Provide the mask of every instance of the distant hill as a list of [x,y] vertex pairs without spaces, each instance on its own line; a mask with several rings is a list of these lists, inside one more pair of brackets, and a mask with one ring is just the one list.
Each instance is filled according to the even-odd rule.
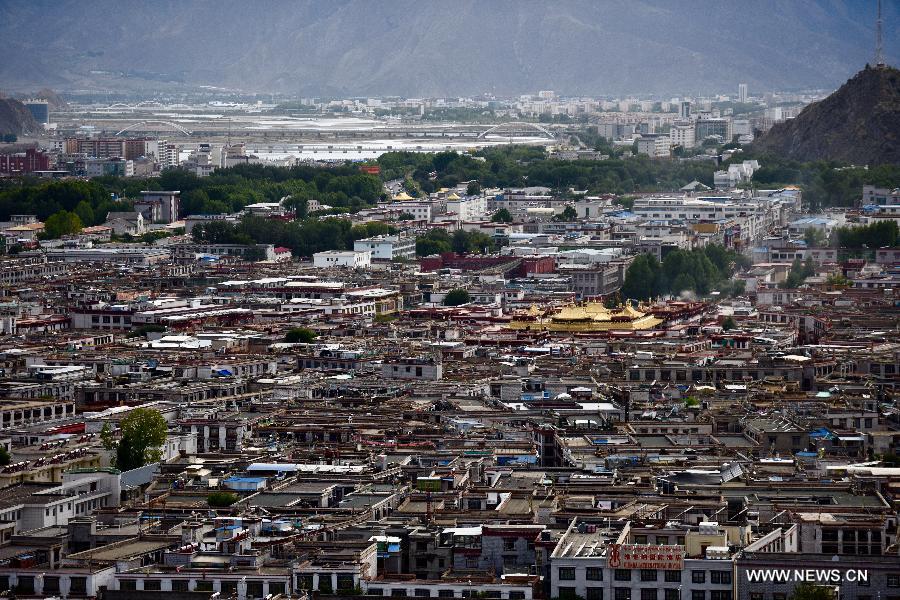
[[900,71],[892,67],[878,68],[866,68],[858,73],[835,92],[823,100],[808,106],[795,118],[776,125],[753,144],[754,151],[769,152],[788,158],[804,161],[833,160],[860,165],[867,164],[873,165],[889,163],[900,164]]
[[[162,93],[209,85],[260,93],[279,92],[307,96],[405,95],[416,96],[512,95],[547,90],[576,95],[659,93],[661,98],[737,91],[738,82],[747,82],[752,96],[770,90],[833,89],[872,57],[875,0],[755,0],[748,2],[645,0],[453,0],[250,0],[155,0],[30,0],[0,2],[0,80],[6,90],[24,94],[45,86],[64,92],[121,92]],[[900,60],[900,2],[884,2],[885,53],[889,62]]]
[[34,94],[33,97],[42,98],[48,100],[49,108],[52,111],[68,110],[69,106],[67,102],[53,90],[47,88],[43,88]]
[[22,103],[17,100],[9,98],[0,98],[0,135],[10,134],[21,135],[35,134],[41,132],[42,128],[34,119],[29,111]]

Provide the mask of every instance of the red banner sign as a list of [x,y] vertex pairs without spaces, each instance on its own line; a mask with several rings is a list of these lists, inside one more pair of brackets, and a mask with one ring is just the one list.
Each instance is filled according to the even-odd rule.
[[684,555],[684,547],[676,545],[611,544],[609,548],[608,564],[610,568],[633,569],[648,569],[679,570],[683,569]]

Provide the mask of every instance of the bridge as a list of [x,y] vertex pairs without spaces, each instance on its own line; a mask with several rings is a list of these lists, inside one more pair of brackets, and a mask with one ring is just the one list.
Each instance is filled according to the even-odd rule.
[[535,137],[535,134],[548,140],[555,140],[554,134],[540,124],[528,122],[506,122],[494,126],[480,133],[478,137],[482,139],[490,135],[496,135],[506,137]]
[[[114,136],[118,136],[129,131],[141,130],[138,128],[152,124],[164,125],[171,129],[177,130],[178,131],[185,135],[190,136],[191,132],[176,123],[170,121],[154,120],[147,120],[134,123],[117,132]],[[157,129],[153,129],[154,132]]]

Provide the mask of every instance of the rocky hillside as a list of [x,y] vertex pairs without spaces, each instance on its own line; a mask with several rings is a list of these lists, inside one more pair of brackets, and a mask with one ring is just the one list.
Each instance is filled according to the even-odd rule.
[[772,153],[801,161],[833,160],[860,165],[869,164],[900,163],[900,71],[892,67],[880,68],[866,67],[826,99],[808,106],[795,118],[775,126],[754,144],[754,150]]
[[58,94],[54,91],[48,88],[44,88],[33,94],[33,97],[42,98],[48,100],[50,111],[57,111],[68,110],[69,106],[67,102]]
[[9,98],[0,99],[0,135],[10,134],[21,135],[27,135],[40,133],[42,129],[25,106],[17,100]]

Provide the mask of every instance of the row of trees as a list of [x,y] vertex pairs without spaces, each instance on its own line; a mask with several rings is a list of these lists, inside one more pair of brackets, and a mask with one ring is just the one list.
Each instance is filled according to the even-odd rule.
[[128,211],[133,209],[133,205],[128,201],[114,199],[104,185],[97,181],[66,180],[62,181],[44,181],[35,179],[22,182],[6,182],[0,190],[0,221],[8,221],[12,214],[35,214],[39,220],[46,221],[55,214],[68,213],[76,215],[83,226],[97,225],[105,221],[107,213],[111,211]]
[[674,161],[651,161],[646,155],[622,159],[615,155],[608,160],[559,160],[548,156],[544,148],[527,146],[509,146],[501,148],[489,148],[480,150],[473,155],[444,152],[433,154],[402,152],[387,153],[377,159],[385,179],[402,179],[408,176],[425,193],[431,193],[441,187],[452,187],[461,182],[475,180],[485,187],[543,186],[561,190],[572,188],[593,193],[625,193],[676,189],[695,179],[712,186],[714,167],[705,163]]
[[730,277],[737,269],[749,267],[749,260],[742,255],[719,245],[711,245],[702,249],[690,250],[676,250],[669,253],[661,263],[654,255],[642,254],[635,258],[627,270],[621,294],[626,299],[644,300],[669,294],[676,294],[686,291],[704,295],[715,289],[732,293],[740,293],[742,289],[736,289],[735,282],[730,282]]
[[306,166],[280,167],[251,164],[218,170],[209,176],[201,178],[190,172],[178,169],[166,170],[157,179],[101,177],[90,180],[43,181],[35,179],[4,183],[0,191],[0,220],[8,221],[11,214],[34,214],[42,221],[61,213],[75,213],[83,226],[102,224],[110,211],[133,211],[133,202],[117,198],[135,198],[143,190],[178,190],[182,192],[180,216],[192,214],[218,214],[238,211],[251,203],[276,202],[290,195],[286,203],[302,218],[306,218],[309,201],[313,199],[340,210],[353,211],[369,206],[386,197],[381,181],[377,176],[361,173],[356,167],[348,165],[325,169]]
[[257,164],[248,164],[214,171],[210,176],[201,178],[190,172],[178,169],[165,170],[159,178],[145,180],[130,178],[97,178],[109,190],[125,196],[135,196],[143,189],[178,190],[182,191],[181,216],[192,214],[218,214],[238,211],[249,204],[260,202],[276,202],[289,195],[286,205],[297,212],[300,218],[306,218],[309,200],[315,199],[323,204],[347,210],[357,210],[369,206],[386,197],[380,179],[374,175],[361,173],[356,166],[346,165],[326,169],[309,166],[280,167]]
[[193,239],[198,242],[229,244],[269,244],[290,248],[294,256],[310,256],[317,252],[328,250],[342,250],[351,249],[355,240],[378,235],[396,233],[395,229],[381,222],[373,222],[353,226],[348,219],[333,217],[321,219],[309,218],[296,221],[271,220],[253,216],[247,216],[237,223],[215,221],[195,226],[191,232]]
[[835,230],[832,235],[832,243],[839,248],[850,249],[892,247],[897,245],[899,232],[897,223],[893,221],[879,221],[869,225],[852,227],[842,227]]
[[481,232],[458,230],[451,235],[445,229],[434,229],[416,239],[416,253],[419,257],[445,253],[451,251],[460,254],[483,254],[492,252],[497,248],[493,238]]
[[866,167],[851,167],[832,161],[802,162],[784,158],[771,154],[756,154],[751,151],[736,154],[732,161],[740,161],[752,158],[759,160],[760,168],[753,174],[753,182],[757,187],[776,188],[788,185],[797,185],[802,188],[804,201],[808,203],[812,211],[826,207],[852,206],[860,199],[862,186],[868,184],[891,188],[900,187],[900,165],[888,164]]

